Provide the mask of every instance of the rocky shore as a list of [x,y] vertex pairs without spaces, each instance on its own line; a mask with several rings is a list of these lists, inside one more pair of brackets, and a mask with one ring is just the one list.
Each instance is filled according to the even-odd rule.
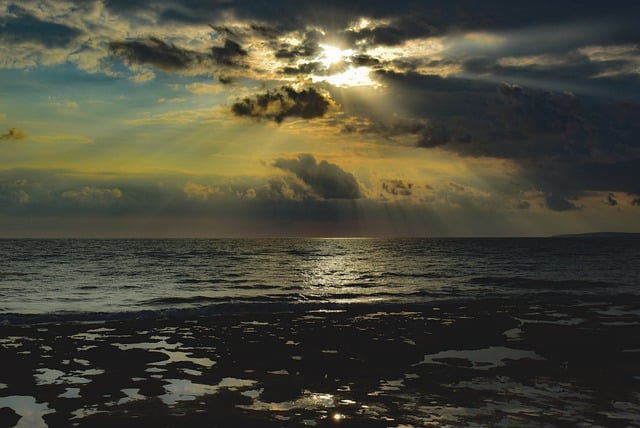
[[82,323],[18,325],[6,323],[0,327],[0,427],[152,427],[313,426],[339,425],[368,427],[449,426],[640,426],[640,302],[635,295],[600,296],[539,293],[535,298],[495,299],[444,302],[427,305],[352,305],[337,309],[273,313],[242,313],[192,318],[175,317]]

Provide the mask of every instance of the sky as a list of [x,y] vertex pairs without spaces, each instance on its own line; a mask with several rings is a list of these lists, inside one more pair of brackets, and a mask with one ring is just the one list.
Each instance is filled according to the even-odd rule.
[[632,0],[589,1],[353,0],[159,0],[0,0],[0,237],[467,236],[541,236],[602,231],[640,232],[640,25],[640,2]]

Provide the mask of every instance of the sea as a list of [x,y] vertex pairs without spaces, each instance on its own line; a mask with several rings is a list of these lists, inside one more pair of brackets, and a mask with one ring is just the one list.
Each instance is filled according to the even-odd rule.
[[420,427],[640,427],[640,238],[619,235],[614,237],[337,239],[44,239],[0,240],[0,426],[23,428],[86,427],[253,427],[323,426],[415,428]]
[[37,240],[0,240],[0,321],[45,321],[49,319],[91,319],[127,317],[150,317],[185,311],[198,314],[252,310],[301,309],[313,307],[384,303],[395,304],[474,299],[479,297],[520,295],[540,291],[567,293],[616,292],[640,293],[640,238],[425,239],[237,239],[87,240],[69,239]]

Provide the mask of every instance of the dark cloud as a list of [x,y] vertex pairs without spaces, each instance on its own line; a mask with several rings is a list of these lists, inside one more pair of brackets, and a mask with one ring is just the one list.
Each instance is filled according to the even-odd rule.
[[342,35],[348,42],[362,46],[392,46],[401,44],[409,39],[423,38],[440,35],[453,27],[452,23],[441,23],[439,27],[437,21],[433,16],[418,14],[399,14],[395,16],[391,15],[391,23],[370,26],[356,30],[352,29],[344,31]]
[[414,184],[403,180],[396,179],[394,180],[384,180],[382,183],[382,192],[395,196],[410,196],[413,194]]
[[274,27],[266,25],[256,24],[254,23],[250,25],[251,30],[258,35],[266,39],[274,39],[278,36],[282,34],[282,31]]
[[378,66],[381,62],[380,60],[369,55],[363,54],[358,54],[351,56],[350,61],[356,66],[367,66],[371,67]]
[[305,33],[304,39],[301,44],[293,46],[287,43],[280,44],[275,53],[275,58],[286,59],[290,59],[292,60],[300,57],[305,58],[317,56],[321,50],[319,42],[323,39],[323,34],[317,30],[310,30]]
[[[524,64],[518,64],[518,57],[511,58],[512,64],[498,63],[506,53],[500,52],[494,57],[476,57],[465,60],[461,65],[465,74],[475,74],[482,77],[489,77],[494,80],[499,81],[521,82],[523,85],[554,90],[570,91],[579,94],[595,96],[601,96],[640,101],[640,96],[636,92],[640,93],[640,78],[636,72],[636,66],[640,53],[640,47],[635,47],[636,53],[629,52],[614,59],[591,59],[585,52],[579,53],[575,51],[564,51],[551,55],[543,55],[534,62],[529,58]],[[521,52],[513,52],[521,58],[527,53]],[[629,92],[629,88],[638,88],[638,91]],[[585,46],[584,42],[574,47]]]
[[426,148],[438,147],[464,156],[487,157],[511,160],[519,165],[519,174],[524,181],[545,194],[546,204],[550,209],[558,211],[580,209],[573,201],[586,192],[591,191],[636,193],[640,177],[640,104],[628,101],[624,102],[509,84],[495,84],[451,77],[422,76],[416,73],[394,73],[386,71],[377,73],[388,88],[389,104],[402,106],[406,116],[380,115],[371,114],[364,106],[354,106],[347,98],[338,100],[345,111],[364,116],[367,120],[349,122],[346,130],[352,132],[373,133],[388,138],[404,137],[414,139],[416,146]]
[[227,39],[222,47],[212,47],[212,57],[217,64],[228,66],[242,66],[241,60],[248,55],[247,51],[243,49],[239,44],[229,39]]
[[297,158],[293,159],[280,158],[275,161],[274,166],[283,170],[291,172],[308,186],[320,197],[324,199],[357,199],[363,197],[358,183],[353,175],[343,170],[337,165],[329,163],[323,160],[318,163],[312,154],[300,154]]
[[556,193],[546,193],[545,196],[545,201],[548,208],[553,211],[569,211],[580,210],[581,208],[572,202],[564,195]]
[[283,68],[282,73],[288,75],[298,75],[302,74],[306,75],[319,73],[325,69],[324,65],[320,62],[310,62],[308,63],[303,63],[298,65],[294,67],[288,66]]
[[226,38],[223,46],[212,46],[210,53],[197,52],[179,47],[173,44],[167,43],[155,37],[140,40],[120,41],[114,41],[109,44],[109,49],[112,54],[130,64],[150,64],[164,71],[175,72],[185,71],[200,66],[212,69],[216,66],[226,67],[247,67],[241,60],[249,54],[236,42]]
[[404,79],[400,74],[387,72],[383,74],[393,78],[383,80],[390,86],[389,93],[395,100],[401,101],[413,118],[406,118],[396,123],[383,118],[376,118],[377,123],[365,130],[395,134],[405,133],[419,136],[418,145],[424,147],[445,146],[449,149],[466,155],[495,157],[525,161],[538,160],[564,160],[568,162],[597,160],[611,162],[640,156],[640,104],[629,102],[618,102],[579,96],[569,93],[534,89],[516,85],[505,84],[493,85],[493,90],[488,92],[486,83],[471,83],[465,79],[422,77],[410,72]]
[[414,135],[424,128],[426,124],[424,120],[404,118],[394,116],[387,120],[374,120],[359,118],[357,117],[344,124],[342,130],[346,133],[371,133],[380,135],[389,138],[396,135],[409,134]]
[[379,26],[381,27],[367,28],[355,31],[351,30],[344,33],[344,36],[352,43],[362,43],[364,42],[369,45],[397,45],[403,42],[408,37],[406,32],[399,29],[399,28],[387,26]]
[[390,85],[394,86],[394,89],[416,91],[414,90],[442,93],[494,93],[496,89],[496,83],[488,82],[481,80],[474,80],[467,78],[453,77],[449,78],[431,74],[422,74],[414,72],[399,73],[389,70],[380,70],[375,73],[377,77]]
[[27,134],[25,133],[21,130],[17,128],[10,128],[7,133],[0,135],[0,140],[21,140],[27,138]]
[[563,185],[568,188],[575,189],[585,189],[605,192],[608,191],[616,191],[630,193],[636,193],[638,185],[640,181],[640,157],[628,159],[621,159],[609,162],[605,161],[592,160],[587,162],[572,161],[564,161],[564,169],[554,174],[548,169],[546,173],[538,172],[539,176],[552,183],[557,187]]
[[[158,17],[161,22],[167,22],[174,23],[172,22],[194,24],[211,22],[215,17],[215,15],[209,15],[212,17],[208,20],[204,20],[202,15],[193,10],[189,10],[188,8],[180,7],[170,7],[163,10],[159,13]],[[135,2],[122,2],[127,3],[129,5],[122,8],[126,11],[126,7],[135,8]],[[113,5],[114,2],[110,1],[107,4]]]
[[[603,4],[593,1],[579,4],[542,0],[542,7],[523,0],[505,3],[494,0],[479,4],[471,0],[423,2],[415,0],[393,2],[360,0],[351,2],[313,0],[308,2],[236,0],[222,1],[188,0],[165,2],[108,0],[106,4],[113,12],[124,14],[139,12],[156,17],[160,21],[183,22],[190,25],[197,22],[211,26],[225,42],[203,56],[222,66],[242,66],[247,52],[240,44],[250,35],[261,39],[271,48],[276,59],[291,62],[282,69],[283,74],[293,75],[319,70],[311,63],[321,52],[320,43],[343,44],[359,51],[349,60],[352,65],[401,70],[420,70],[422,66],[444,66],[461,67],[464,74],[494,81],[506,80],[547,89],[631,97],[640,100],[628,87],[632,85],[640,90],[640,79],[635,72],[635,59],[591,60],[580,48],[596,45],[605,47],[621,43],[636,44],[640,38],[640,29],[633,18],[640,12],[640,4],[618,0]],[[395,59],[389,63],[365,53],[366,47],[397,45],[410,39],[449,35],[439,60],[416,57]],[[527,55],[555,55],[563,60],[549,63],[543,61],[525,66],[508,65],[499,62],[509,56],[520,57]],[[496,33],[499,42],[482,42],[465,36],[469,32]],[[155,46],[160,56],[169,54],[168,63],[157,57],[157,64],[176,68],[175,53]],[[283,42],[277,38],[290,30],[304,38],[300,44]],[[362,27],[352,25],[362,17],[371,18],[370,23]],[[238,18],[232,26],[228,22],[229,15]],[[306,60],[309,65],[300,66],[299,59]]]
[[516,206],[517,209],[522,210],[526,210],[530,209],[531,204],[527,201],[520,201]]
[[237,37],[237,35],[235,31],[229,27],[225,25],[217,25],[209,24],[210,27],[217,33],[224,36],[225,37]]
[[[340,0],[313,0],[309,1],[273,0],[265,3],[252,0],[213,1],[207,0],[185,0],[171,2],[108,0],[105,5],[115,13],[124,14],[141,11],[155,11],[157,20],[176,22],[214,24],[231,15],[240,19],[283,30],[295,30],[316,26],[340,33],[346,38],[371,44],[392,45],[412,38],[439,35],[462,31],[503,31],[521,27],[551,26],[568,22],[587,22],[600,20],[604,17],[628,17],[631,24],[640,12],[640,7],[636,1],[614,0],[608,2],[588,1],[577,3],[569,1],[540,0],[534,4],[527,0],[517,0],[506,3],[498,0],[492,0],[479,3],[473,0],[441,1],[430,1],[408,0],[391,2],[384,0],[354,0],[347,2]],[[358,30],[343,30],[360,17],[366,17],[384,21],[384,23]],[[639,33],[630,24],[609,36],[612,41],[631,39]],[[555,37],[555,43],[562,43],[563,38]]]
[[[275,200],[294,201],[300,201],[309,199],[310,197],[307,190],[297,181],[292,179],[283,178],[279,179],[270,179],[267,184],[255,188],[255,198],[259,200],[267,200],[271,201]],[[249,190],[244,193],[246,195],[250,195],[251,191]]]
[[607,196],[607,205],[612,206],[616,206],[618,205],[618,201],[616,200],[615,195],[614,193],[609,193]]
[[238,116],[246,116],[261,119],[268,119],[280,123],[287,117],[300,117],[308,119],[324,116],[333,102],[328,96],[323,94],[312,88],[298,91],[292,88],[283,86],[279,89],[269,91],[263,94],[258,94],[251,98],[246,98],[232,105],[232,112]]
[[418,132],[419,138],[417,143],[419,147],[430,148],[444,145],[451,141],[451,135],[447,128],[441,123],[429,123]]
[[14,5],[8,7],[9,16],[0,17],[0,41],[7,44],[26,42],[33,42],[48,48],[62,47],[66,47],[84,33],[81,30],[65,25],[47,21],[43,21],[21,9],[20,7]]
[[112,54],[124,60],[130,64],[150,64],[162,70],[169,71],[178,71],[187,69],[194,63],[198,61],[199,55],[195,52],[183,49],[154,37],[144,40],[122,41],[114,41],[109,44],[109,48]]
[[132,1],[130,0],[104,0],[104,3],[107,8],[117,12],[126,12],[134,10],[142,10],[149,9],[150,3],[151,5],[151,0]]

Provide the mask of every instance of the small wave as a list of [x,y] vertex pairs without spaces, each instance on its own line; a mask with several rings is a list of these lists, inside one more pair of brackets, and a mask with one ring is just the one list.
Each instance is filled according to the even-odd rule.
[[137,304],[141,307],[152,306],[177,305],[194,304],[221,301],[222,299],[214,297],[204,296],[190,296],[188,297],[168,297],[156,298],[143,301]]
[[20,277],[32,275],[32,273],[30,272],[7,271],[0,271],[0,278],[13,276]]
[[414,303],[388,302],[358,302],[345,304],[334,300],[332,302],[310,299],[306,301],[299,299],[289,301],[275,298],[265,300],[261,299],[227,302],[212,303],[197,307],[182,308],[144,309],[133,311],[107,312],[75,312],[71,311],[40,314],[5,313],[0,315],[0,326],[27,326],[53,324],[68,324],[87,323],[87,324],[124,321],[168,319],[175,319],[180,320],[219,316],[276,313],[298,313],[302,314],[317,311],[347,311],[355,313],[366,312],[385,312],[418,311],[447,303],[460,304],[467,299],[445,299]]
[[629,287],[631,284],[617,284],[608,282],[588,280],[559,280],[541,279],[522,277],[475,277],[468,280],[468,284],[515,288],[520,289],[539,289],[562,290],[580,290],[600,288],[607,289],[612,289],[622,287]]
[[456,276],[450,273],[446,273],[441,271],[436,271],[434,272],[413,273],[391,272],[385,272],[381,275],[384,277],[401,278],[431,278],[429,279],[438,278],[448,278]]
[[211,278],[207,279],[185,278],[184,279],[180,279],[175,282],[178,284],[218,284],[223,282],[222,280],[216,279]]
[[276,289],[280,290],[284,289],[283,287],[275,285],[260,284],[244,285],[237,285],[233,284],[228,287],[227,288],[235,290],[267,290]]

